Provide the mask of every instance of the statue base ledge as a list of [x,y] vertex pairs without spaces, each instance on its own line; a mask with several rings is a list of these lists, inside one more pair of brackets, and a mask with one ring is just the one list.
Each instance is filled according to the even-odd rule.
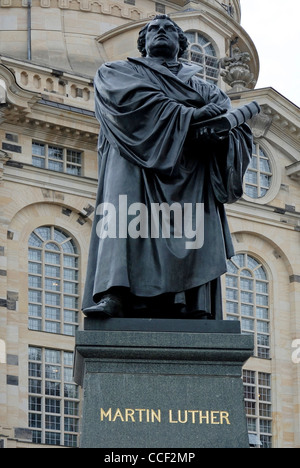
[[88,448],[249,448],[249,443],[243,397],[242,366],[253,353],[253,336],[241,335],[239,322],[223,322],[187,320],[113,319],[105,320],[85,319],[85,330],[78,331],[76,336],[75,381],[83,387],[84,397],[80,447]]
[[164,332],[197,333],[219,333],[240,334],[241,330],[240,321],[225,321],[203,320],[166,319],[148,319],[126,318],[113,318],[105,320],[102,320],[98,318],[85,318],[84,323],[84,330],[87,331],[99,330],[104,331],[124,331],[157,332],[157,333]]

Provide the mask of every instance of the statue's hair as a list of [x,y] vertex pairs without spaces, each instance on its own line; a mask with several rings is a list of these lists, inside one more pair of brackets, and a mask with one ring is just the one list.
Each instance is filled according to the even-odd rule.
[[178,32],[179,36],[179,51],[178,58],[182,57],[187,49],[188,47],[188,40],[183,31],[168,15],[157,15],[140,31],[138,41],[138,49],[143,57],[146,57],[147,54],[146,49],[146,36],[148,29],[148,28],[152,21],[159,19],[165,19],[171,22],[176,28]]

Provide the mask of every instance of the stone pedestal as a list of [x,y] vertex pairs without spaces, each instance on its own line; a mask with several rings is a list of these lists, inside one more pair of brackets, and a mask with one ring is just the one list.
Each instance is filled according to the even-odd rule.
[[84,390],[81,448],[249,448],[243,397],[242,366],[253,353],[253,337],[240,334],[239,322],[229,322],[135,319],[114,319],[103,321],[86,319],[85,330],[77,333],[76,341],[75,380]]

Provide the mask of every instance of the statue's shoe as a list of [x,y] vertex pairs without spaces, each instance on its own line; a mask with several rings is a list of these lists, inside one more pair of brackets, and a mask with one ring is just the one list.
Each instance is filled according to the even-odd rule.
[[83,312],[87,317],[91,317],[91,316],[104,319],[111,318],[118,318],[123,317],[123,306],[122,302],[120,298],[112,294],[108,294],[103,296],[100,302],[94,306],[83,310]]

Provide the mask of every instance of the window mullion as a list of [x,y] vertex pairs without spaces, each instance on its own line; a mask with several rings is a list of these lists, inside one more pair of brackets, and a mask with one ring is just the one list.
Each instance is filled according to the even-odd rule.
[[242,321],[242,305],[241,288],[241,269],[239,269],[238,272],[238,309],[240,317],[240,321]]
[[46,264],[45,247],[46,243],[44,241],[42,251],[42,267],[41,265],[42,273],[42,330],[40,331],[44,331],[46,328],[46,295],[45,288],[46,280],[45,282],[46,274],[46,267],[45,262]]
[[[62,393],[61,404],[61,445],[64,445],[65,423],[65,417],[64,413],[65,403],[64,393]],[[61,381],[62,389],[64,389],[65,383],[65,368],[64,357],[64,353],[65,352],[61,351]]]
[[48,144],[45,144],[45,168],[48,169],[49,167],[49,163],[48,148]]
[[67,150],[65,147],[63,150],[63,165],[64,169],[63,170],[65,174],[67,171]]
[[42,363],[41,367],[42,369],[41,373],[42,383],[42,396],[41,394],[42,400],[42,443],[45,444],[46,424],[45,420],[46,400],[46,378],[45,380],[46,374],[45,355],[45,351],[46,350],[42,349],[42,355],[41,360],[42,358]]
[[60,247],[61,251],[60,256],[60,273],[61,271],[60,278],[60,331],[63,335],[64,331],[64,253],[62,247]]
[[[254,274],[253,276],[253,280],[254,288],[253,295],[254,313],[254,337],[258,337],[257,322],[257,312],[256,314],[257,306],[257,300],[256,279]],[[256,339],[254,340],[255,348],[255,355],[258,356],[258,339]]]

